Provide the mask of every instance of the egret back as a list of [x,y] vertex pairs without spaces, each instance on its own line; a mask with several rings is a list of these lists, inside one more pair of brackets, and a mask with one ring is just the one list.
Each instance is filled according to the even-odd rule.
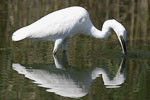
[[[23,38],[21,39],[27,38],[38,38],[40,39],[54,41],[59,38],[71,37],[78,33],[86,33],[83,31],[87,29],[87,26],[90,21],[88,12],[85,9],[81,7],[70,7],[68,8],[67,8],[53,12],[47,15],[33,23],[27,26],[26,27],[27,30],[26,31],[28,30],[27,36]],[[20,32],[17,32],[17,31],[13,34],[20,35],[18,34],[22,35],[21,31],[24,28],[20,29],[19,28]],[[22,38],[16,39],[13,38],[13,40],[22,40],[20,39]],[[19,35],[18,37],[20,37]]]

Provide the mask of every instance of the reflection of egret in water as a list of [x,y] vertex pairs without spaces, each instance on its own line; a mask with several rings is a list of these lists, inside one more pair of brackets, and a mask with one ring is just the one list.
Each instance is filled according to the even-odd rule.
[[[50,65],[35,64],[33,65],[24,65],[26,66],[17,63],[13,63],[13,69],[17,71],[20,74],[24,74],[25,76],[26,77],[32,80],[34,80],[34,83],[38,84],[38,86],[43,87],[48,89],[45,91],[52,92],[65,97],[78,98],[85,96],[88,92],[91,84],[94,79],[96,79],[101,73],[104,83],[105,86],[111,88],[119,87],[123,82],[124,84],[125,76],[125,70],[126,69],[122,69],[124,65],[124,57],[122,60],[119,68],[117,73],[113,79],[110,79],[109,75],[108,77],[109,72],[104,68],[99,68],[97,67],[93,69],[86,72],[77,71],[77,70],[70,68],[72,69],[65,69],[65,67],[61,64],[59,62],[56,56],[54,56],[54,60],[55,64],[54,66]],[[30,69],[26,68],[27,66],[31,68]],[[123,70],[123,72],[121,71]]]

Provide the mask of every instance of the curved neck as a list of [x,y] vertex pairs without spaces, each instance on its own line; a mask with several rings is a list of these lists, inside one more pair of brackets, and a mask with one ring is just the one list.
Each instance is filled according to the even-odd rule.
[[89,32],[89,34],[95,38],[105,39],[106,38],[110,35],[110,31],[108,30],[103,31],[102,29],[102,31],[97,29],[96,27],[92,26]]
[[91,25],[91,27],[89,33],[90,35],[96,38],[104,39],[108,37],[109,36],[111,32],[110,31],[112,28],[116,33],[118,37],[119,33],[118,35],[119,31],[118,27],[119,28],[120,27],[120,23],[116,22],[118,21],[112,20],[108,20],[106,21],[105,21],[102,27],[102,31],[97,29],[94,25]]

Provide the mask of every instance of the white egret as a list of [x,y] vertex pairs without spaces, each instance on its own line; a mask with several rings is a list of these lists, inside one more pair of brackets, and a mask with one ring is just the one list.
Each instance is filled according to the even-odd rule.
[[114,19],[105,21],[102,27],[102,29],[101,31],[96,28],[92,23],[90,19],[89,15],[86,9],[82,8],[83,7],[73,6],[75,7],[70,7],[60,10],[53,12],[47,15],[35,22],[27,26],[20,29],[13,33],[12,38],[13,41],[17,41],[22,40],[26,38],[33,38],[43,40],[53,41],[55,42],[53,52],[53,54],[56,54],[58,48],[62,45],[62,50],[65,51],[66,51],[66,47],[67,39],[79,33],[86,34],[91,36],[95,38],[103,39],[107,38],[110,34],[110,29],[113,29],[116,33],[118,38],[121,45],[123,54],[126,54],[126,31],[124,27],[124,26]]

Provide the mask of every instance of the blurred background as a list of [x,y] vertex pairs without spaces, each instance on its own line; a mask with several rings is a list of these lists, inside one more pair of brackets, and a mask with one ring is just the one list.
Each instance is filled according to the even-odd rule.
[[[100,30],[104,21],[110,19],[115,19],[124,25],[127,31],[127,48],[128,52],[126,64],[127,68],[128,75],[126,83],[123,87],[118,90],[106,90],[104,87],[100,88],[96,87],[103,83],[101,79],[95,80],[99,82],[92,85],[89,95],[81,99],[90,100],[100,100],[99,98],[107,100],[119,99],[126,100],[148,100],[149,96],[148,94],[150,89],[150,59],[150,21],[150,0],[0,0],[0,69],[0,86],[1,94],[0,98],[3,100],[31,100],[28,98],[32,95],[32,100],[46,100],[52,98],[52,100],[56,99],[67,100],[69,99],[65,98],[52,94],[48,94],[42,87],[42,89],[33,84],[31,80],[28,80],[14,71],[12,69],[12,63],[15,62],[23,64],[29,64],[40,63],[49,64],[54,63],[53,58],[51,54],[53,49],[53,42],[39,41],[41,42],[35,42],[31,40],[25,40],[18,42],[12,42],[11,37],[13,33],[18,29],[22,27],[26,26],[34,22],[40,18],[54,11],[64,8],[72,6],[81,6],[85,8],[89,13],[91,19],[94,25]],[[121,48],[116,36],[113,31],[111,35],[108,39],[104,40],[95,39],[88,36],[82,35],[78,35],[74,37],[68,41],[67,53],[69,64],[74,68],[82,71],[95,66],[107,66],[110,71],[114,74],[117,70],[120,63],[121,55]],[[60,48],[57,54],[59,58],[63,55]],[[127,93],[127,96],[123,95]],[[25,86],[25,88],[22,87]]]

